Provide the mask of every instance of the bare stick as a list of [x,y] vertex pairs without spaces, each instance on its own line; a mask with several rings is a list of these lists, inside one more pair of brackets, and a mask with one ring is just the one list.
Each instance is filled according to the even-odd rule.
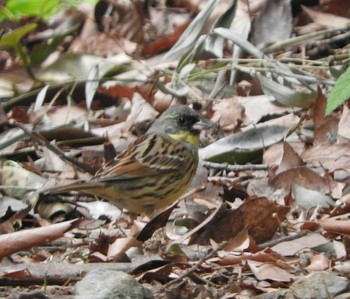
[[16,122],[11,123],[13,124],[21,129],[34,141],[43,146],[45,146],[50,150],[57,155],[64,161],[72,165],[85,172],[87,172],[93,175],[95,172],[93,168],[70,157],[66,155],[65,154],[60,148],[55,145],[51,143],[39,133],[35,131],[27,129],[25,126]]
[[223,170],[237,172],[249,170],[266,170],[268,169],[268,165],[262,164],[241,165],[236,165],[225,163],[217,163],[205,161],[201,161],[202,165],[207,168],[218,170]]
[[223,242],[217,246],[218,247],[209,253],[209,254],[202,258],[194,265],[187,271],[181,275],[177,278],[167,283],[163,286],[164,289],[169,287],[172,285],[182,281],[183,279],[187,277],[191,274],[198,270],[199,266],[205,262],[207,260],[212,257],[216,255],[218,251],[222,249],[227,245],[228,241],[225,241]]
[[259,247],[261,249],[263,249],[274,246],[280,243],[297,239],[302,237],[308,234],[310,232],[308,231],[301,231],[292,235],[282,237],[278,239],[273,240],[265,243],[260,244]]

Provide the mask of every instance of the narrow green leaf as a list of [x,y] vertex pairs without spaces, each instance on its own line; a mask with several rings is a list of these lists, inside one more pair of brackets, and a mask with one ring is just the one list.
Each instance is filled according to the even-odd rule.
[[[19,18],[24,15],[29,16],[34,16],[47,17],[52,15],[56,12],[60,10],[60,2],[64,2],[61,0],[8,0],[6,3],[6,8],[14,17]],[[0,19],[4,18],[4,13],[0,13]],[[70,1],[65,1],[68,2]]]
[[3,36],[0,40],[0,47],[4,47],[8,46],[11,47],[16,48],[20,40],[28,33],[33,30],[37,27],[37,24],[32,23],[32,24],[25,25],[9,32],[3,35]]
[[64,39],[71,32],[67,32],[55,36],[51,39],[44,42],[34,47],[31,52],[30,55],[31,66],[38,66],[51,54],[57,49],[57,47]]
[[346,72],[341,75],[336,82],[334,87],[331,92],[328,99],[326,110],[326,115],[330,114],[335,109],[342,104],[348,99],[350,98],[350,66],[346,71]]

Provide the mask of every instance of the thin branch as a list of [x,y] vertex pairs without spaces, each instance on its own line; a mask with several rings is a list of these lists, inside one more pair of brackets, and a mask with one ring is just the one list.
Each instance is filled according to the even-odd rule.
[[206,168],[208,168],[218,170],[223,170],[237,172],[249,170],[266,170],[268,169],[268,165],[262,164],[241,165],[236,165],[225,163],[217,163],[205,161],[201,161],[202,165]]
[[193,273],[198,270],[199,266],[205,262],[207,260],[211,258],[217,254],[217,252],[224,248],[227,245],[228,241],[225,241],[220,244],[212,251],[209,254],[202,258],[194,265],[187,271],[181,275],[177,278],[165,284],[163,287],[165,289],[177,283],[182,281],[183,279],[187,277]]
[[283,242],[290,241],[300,238],[307,235],[310,232],[305,230],[306,231],[301,231],[292,235],[282,237],[278,239],[273,240],[265,243],[260,244],[258,248],[263,249],[274,246],[278,244]]
[[93,175],[95,174],[95,172],[93,168],[70,157],[66,155],[65,154],[60,148],[55,145],[51,143],[39,133],[35,131],[27,129],[25,126],[16,122],[11,122],[11,123],[24,131],[26,135],[27,135],[34,141],[41,145],[46,147],[61,158],[64,161],[70,164],[70,165],[75,166],[82,171],[89,173]]

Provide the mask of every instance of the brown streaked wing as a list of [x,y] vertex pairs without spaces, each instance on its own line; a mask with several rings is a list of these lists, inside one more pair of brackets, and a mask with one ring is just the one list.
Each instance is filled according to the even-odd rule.
[[184,167],[187,161],[186,156],[188,149],[185,145],[178,141],[172,139],[168,137],[154,134],[148,134],[137,139],[131,147],[116,157],[115,161],[113,161],[106,165],[105,169],[92,180],[95,182],[101,182],[114,181],[128,179],[134,179],[169,173],[175,169]]

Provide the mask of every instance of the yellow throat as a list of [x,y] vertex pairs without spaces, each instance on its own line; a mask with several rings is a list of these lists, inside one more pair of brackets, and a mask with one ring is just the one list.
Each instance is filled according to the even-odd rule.
[[199,136],[191,133],[192,132],[186,131],[181,131],[181,132],[174,134],[168,134],[170,137],[176,140],[184,141],[191,144],[195,146],[199,146],[200,141]]

